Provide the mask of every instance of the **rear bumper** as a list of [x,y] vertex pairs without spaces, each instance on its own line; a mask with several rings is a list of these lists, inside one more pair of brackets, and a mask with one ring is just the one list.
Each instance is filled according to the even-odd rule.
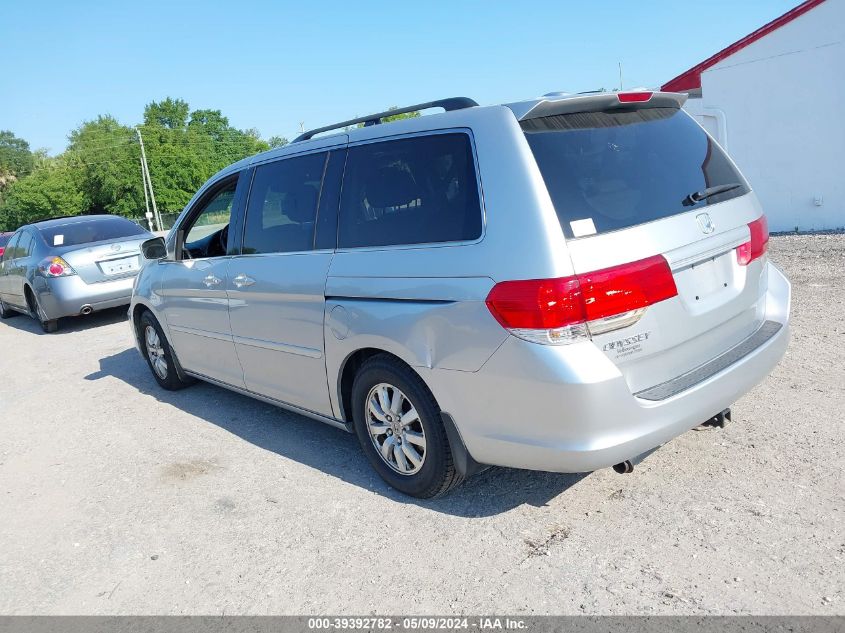
[[87,284],[77,275],[47,279],[42,277],[36,277],[34,289],[38,296],[39,303],[49,319],[80,315],[83,307],[87,305],[96,311],[124,305],[130,302],[135,277],[127,277],[115,280],[91,284]]
[[427,377],[442,408],[452,415],[471,456],[480,463],[528,469],[561,472],[586,472],[616,464],[650,450],[691,429],[731,405],[766,377],[785,353],[789,338],[789,309],[791,289],[788,280],[770,263],[765,319],[781,326],[760,345],[719,371],[673,395],[660,400],[648,400],[634,395],[616,366],[591,342],[559,347],[534,344],[510,337],[478,373],[435,370]]

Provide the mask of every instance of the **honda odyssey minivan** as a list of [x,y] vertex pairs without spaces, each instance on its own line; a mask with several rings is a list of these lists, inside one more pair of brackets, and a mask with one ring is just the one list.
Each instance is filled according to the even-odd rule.
[[[129,318],[139,349],[163,389],[178,389],[198,378],[273,403],[355,433],[373,468],[395,489],[423,498],[443,494],[485,464],[568,473],[636,463],[637,458],[708,419],[722,419],[733,402],[763,380],[783,355],[788,339],[790,284],[767,258],[768,232],[763,208],[732,160],[682,108],[683,94],[639,91],[550,96],[485,108],[466,98],[453,98],[372,115],[306,132],[288,146],[245,159],[214,175],[194,196],[168,236],[144,243],[146,262],[135,283]],[[437,107],[444,112],[385,124],[384,116]]]

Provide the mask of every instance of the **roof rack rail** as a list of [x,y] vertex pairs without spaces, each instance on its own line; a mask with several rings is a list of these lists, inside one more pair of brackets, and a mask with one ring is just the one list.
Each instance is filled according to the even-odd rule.
[[452,97],[381,112],[306,131],[294,139],[293,143],[310,139],[317,134],[361,123],[366,127],[382,123],[383,118],[431,108],[439,107],[447,111],[459,110],[480,105],[475,100],[465,97]]

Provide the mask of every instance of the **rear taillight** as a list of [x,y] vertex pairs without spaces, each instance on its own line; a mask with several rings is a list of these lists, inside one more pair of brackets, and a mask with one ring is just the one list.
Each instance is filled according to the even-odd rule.
[[5,247],[1,246],[0,247],[0,257],[2,257],[3,256],[5,251]]
[[748,224],[750,232],[750,240],[736,248],[738,263],[744,266],[759,258],[766,253],[768,244],[769,236],[767,221],[766,216],[764,215],[756,220]]
[[648,91],[642,91],[638,92],[616,92],[618,101],[621,103],[641,103],[649,101],[654,93]]
[[61,257],[54,257],[44,260],[38,267],[39,272],[44,276],[52,278],[68,276],[77,274],[76,273],[73,268]]
[[626,327],[637,321],[646,307],[677,295],[677,291],[670,267],[663,256],[658,255],[640,261],[564,278],[537,280],[505,281],[495,285],[486,298],[488,309],[501,325],[520,338],[534,342],[549,344],[563,344],[586,338],[591,335]]

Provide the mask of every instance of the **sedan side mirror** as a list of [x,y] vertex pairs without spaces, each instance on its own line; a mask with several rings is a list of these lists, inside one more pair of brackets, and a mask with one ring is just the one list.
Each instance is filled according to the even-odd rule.
[[141,251],[145,259],[150,260],[159,260],[167,256],[167,251],[165,241],[163,237],[156,237],[146,241],[141,244]]

